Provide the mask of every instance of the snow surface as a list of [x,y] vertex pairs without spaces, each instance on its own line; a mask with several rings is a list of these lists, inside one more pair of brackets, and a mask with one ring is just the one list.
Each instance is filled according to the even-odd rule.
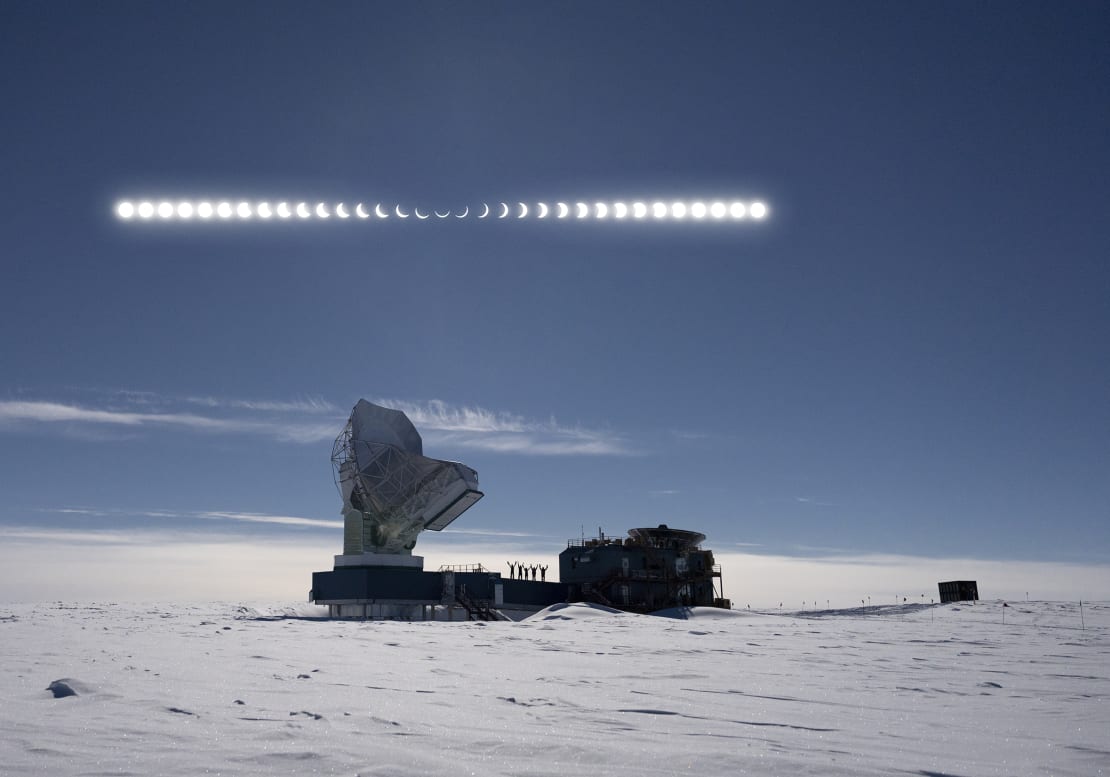
[[11,775],[343,774],[348,775],[840,775],[1099,775],[1110,771],[1110,603],[1084,604],[1085,631],[1076,604],[982,602],[972,605],[882,607],[796,614],[672,610],[669,618],[633,615],[585,605],[556,605],[522,622],[344,622],[315,619],[317,608],[225,605],[0,605],[0,774]]

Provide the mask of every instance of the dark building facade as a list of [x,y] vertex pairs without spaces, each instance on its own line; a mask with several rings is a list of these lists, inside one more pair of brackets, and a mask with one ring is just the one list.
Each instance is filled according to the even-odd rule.
[[515,619],[556,603],[582,601],[593,602],[632,612],[649,612],[674,607],[712,606],[730,608],[721,588],[721,571],[711,551],[700,548],[704,534],[661,526],[654,528],[631,529],[625,538],[607,537],[600,530],[597,538],[570,540],[559,558],[559,582],[506,578],[477,564],[426,571],[418,564],[387,566],[383,563],[338,566],[332,571],[314,572],[310,601],[328,606],[331,618],[428,620],[447,607],[447,619],[457,619],[490,620],[508,617]]
[[506,579],[477,565],[464,568],[443,568],[435,572],[412,568],[374,566],[336,568],[333,572],[313,572],[313,588],[309,595],[310,602],[329,605],[331,617],[339,618],[383,618],[428,619],[437,605],[458,608],[471,620],[499,620],[501,610],[534,611],[566,600],[566,586],[559,583]]
[[590,601],[625,610],[645,612],[679,606],[714,606],[728,609],[731,603],[722,596],[720,567],[714,561],[713,552],[699,547],[706,537],[702,534],[661,525],[655,528],[631,529],[626,538],[608,537],[601,532],[597,538],[568,541],[568,546],[559,556],[560,582],[566,586],[569,601]]
[[974,601],[979,599],[976,581],[949,581],[938,583],[940,602],[944,603],[960,601]]

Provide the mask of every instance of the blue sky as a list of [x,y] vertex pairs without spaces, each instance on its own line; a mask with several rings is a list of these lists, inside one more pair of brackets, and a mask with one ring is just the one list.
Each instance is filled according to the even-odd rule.
[[[462,557],[497,567],[512,555],[554,559],[568,537],[664,522],[705,532],[714,550],[805,564],[811,590],[848,563],[923,558],[922,591],[945,569],[974,577],[998,562],[1052,577],[1053,594],[1110,598],[1110,250],[1110,63],[1103,50],[1110,11],[1104,3],[603,3],[76,4],[11,2],[0,25],[2,228],[0,311],[0,537],[13,574],[0,578],[0,598],[35,598],[63,555],[105,596],[164,595],[150,580],[161,564],[182,563],[175,591],[207,596],[213,577],[227,595],[299,595],[341,545],[330,446],[356,399],[387,400],[411,413],[430,454],[476,467],[487,496],[446,533],[417,544],[431,564]],[[763,197],[773,209],[765,224],[479,221],[185,225],[119,223],[111,208],[120,196],[445,202]],[[217,546],[242,569],[280,568],[287,588],[261,589],[209,562]],[[882,570],[856,587],[897,593]]]

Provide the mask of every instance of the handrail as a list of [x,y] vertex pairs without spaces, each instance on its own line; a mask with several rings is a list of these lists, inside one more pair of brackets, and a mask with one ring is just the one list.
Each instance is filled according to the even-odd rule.
[[452,565],[443,565],[439,568],[438,572],[489,572],[481,563],[476,564]]

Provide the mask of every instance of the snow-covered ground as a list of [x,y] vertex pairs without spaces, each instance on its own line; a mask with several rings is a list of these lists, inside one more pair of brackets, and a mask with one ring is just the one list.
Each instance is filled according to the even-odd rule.
[[308,608],[219,605],[0,605],[0,773],[5,775],[314,774],[375,775],[868,775],[1110,775],[1110,603],[1084,604],[1085,631],[1076,604],[982,602],[972,605],[881,607],[860,610],[779,614],[694,610],[684,619],[621,614],[583,605],[558,605],[518,623],[344,622],[305,619]]

